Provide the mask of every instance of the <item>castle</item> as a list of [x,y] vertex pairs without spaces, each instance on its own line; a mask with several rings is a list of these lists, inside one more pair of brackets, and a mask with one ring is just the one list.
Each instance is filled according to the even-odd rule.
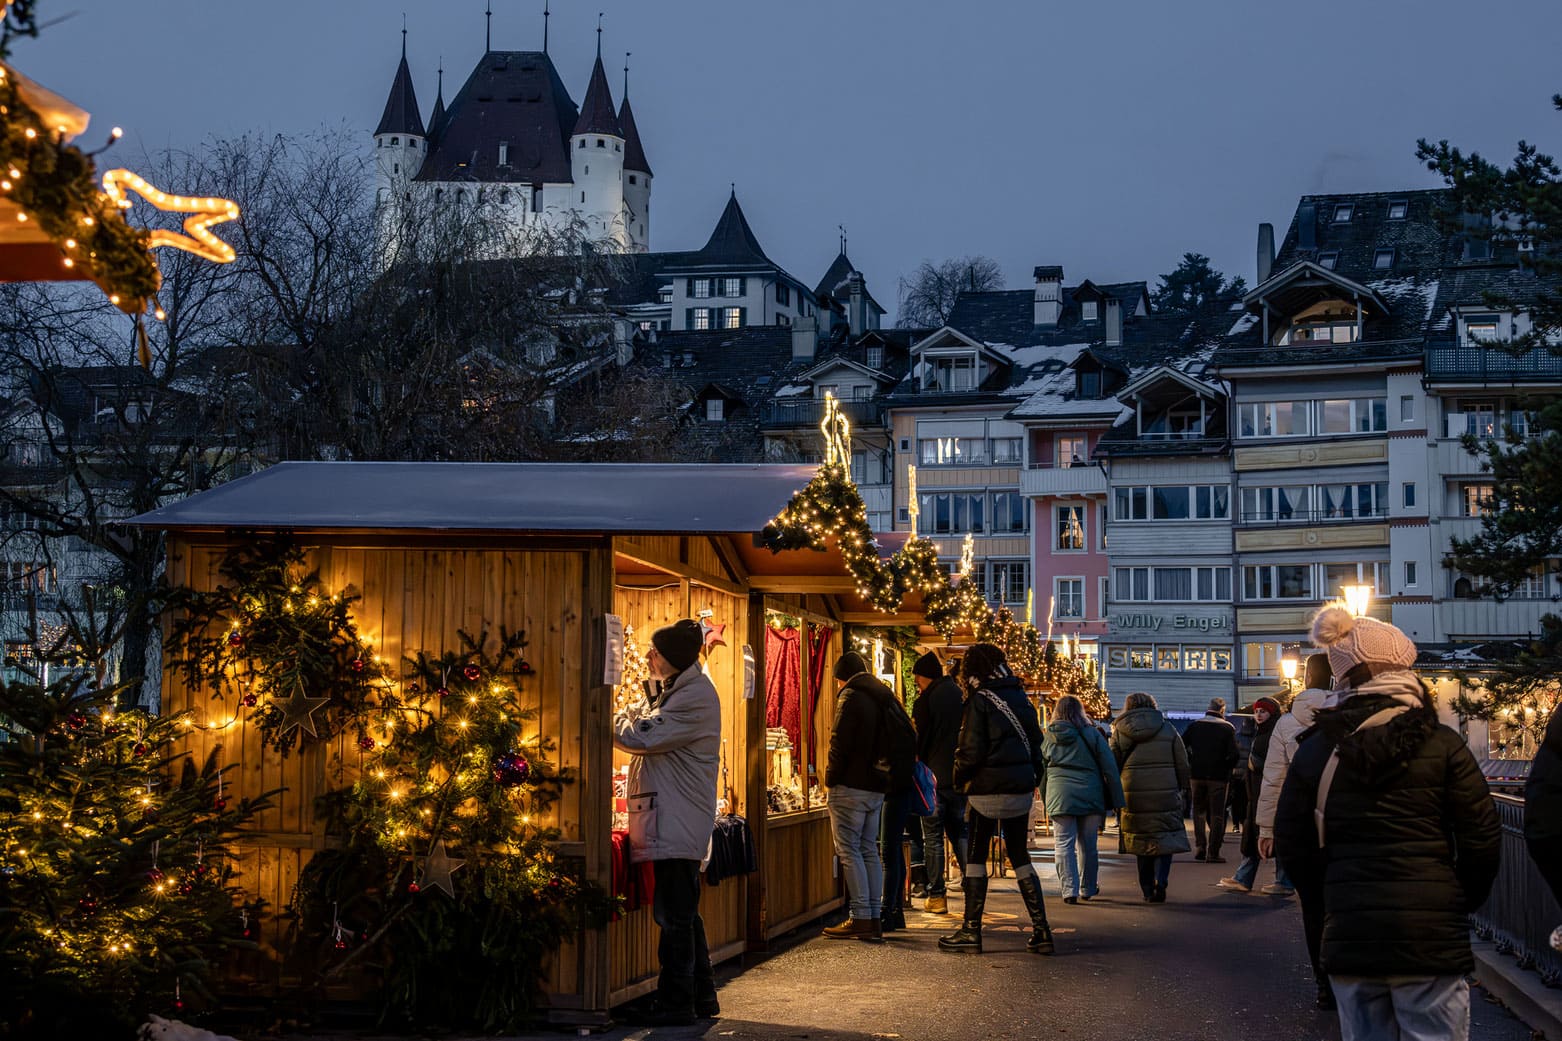
[[519,230],[563,230],[574,225],[592,239],[611,240],[627,253],[649,251],[652,176],[627,95],[627,65],[623,101],[615,108],[601,56],[601,32],[599,28],[597,55],[582,105],[577,107],[548,55],[545,35],[543,51],[495,51],[489,47],[447,108],[442,95],[442,71],[433,110],[426,125],[419,108],[406,55],[406,34],[403,30],[402,54],[375,137],[375,185],[377,205],[382,212],[395,202],[494,207]]

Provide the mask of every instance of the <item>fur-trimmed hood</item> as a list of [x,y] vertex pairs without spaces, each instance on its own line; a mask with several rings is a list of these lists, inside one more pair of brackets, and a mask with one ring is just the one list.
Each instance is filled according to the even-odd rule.
[[1391,719],[1387,723],[1356,733],[1356,727],[1381,710],[1403,706],[1404,701],[1384,694],[1364,693],[1351,697],[1337,707],[1319,709],[1314,718],[1314,729],[1338,745],[1341,762],[1370,782],[1376,782],[1403,770],[1440,723],[1436,711],[1423,697],[1420,707],[1411,709]]

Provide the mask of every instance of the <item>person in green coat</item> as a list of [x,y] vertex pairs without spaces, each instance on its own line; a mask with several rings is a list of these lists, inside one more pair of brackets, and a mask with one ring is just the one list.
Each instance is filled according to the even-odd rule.
[[1192,850],[1183,821],[1183,793],[1191,781],[1187,752],[1179,735],[1161,713],[1152,695],[1141,692],[1128,695],[1124,711],[1113,724],[1111,747],[1120,768],[1125,801],[1119,824],[1125,851],[1137,857],[1140,886],[1146,902],[1161,903],[1165,900],[1172,856]]
[[1054,828],[1055,866],[1065,904],[1091,899],[1099,892],[1097,837],[1107,812],[1124,805],[1124,796],[1116,763],[1102,734],[1095,728],[1079,697],[1067,694],[1058,700],[1052,721],[1043,730],[1042,750],[1044,765],[1039,791]]

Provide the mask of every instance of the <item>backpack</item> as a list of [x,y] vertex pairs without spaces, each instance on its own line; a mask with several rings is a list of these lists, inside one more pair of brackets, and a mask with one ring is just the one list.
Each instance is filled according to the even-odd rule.
[[892,699],[881,710],[881,724],[879,732],[879,753],[876,764],[878,771],[888,777],[891,792],[905,791],[913,786],[915,765],[917,761],[917,744],[915,728],[909,716],[899,704]]

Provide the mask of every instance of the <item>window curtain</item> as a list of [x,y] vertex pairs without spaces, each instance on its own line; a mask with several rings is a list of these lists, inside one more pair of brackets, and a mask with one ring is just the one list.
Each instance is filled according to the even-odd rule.
[[801,682],[800,637],[796,628],[777,629],[766,627],[765,651],[766,726],[771,728],[780,727],[785,729],[795,750],[801,750]]
[[828,658],[829,643],[833,630],[826,626],[810,624],[809,629],[810,680],[810,727],[808,735],[808,763],[815,768],[815,775],[822,784],[823,770],[816,756],[817,710],[821,693],[827,684],[832,686],[833,671],[835,663]]

